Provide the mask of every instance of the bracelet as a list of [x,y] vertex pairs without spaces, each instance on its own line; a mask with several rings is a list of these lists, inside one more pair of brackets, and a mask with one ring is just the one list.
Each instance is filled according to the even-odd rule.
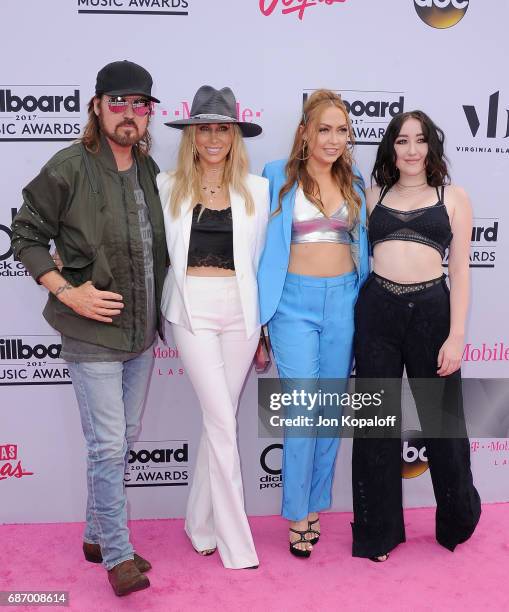
[[58,297],[63,291],[74,288],[73,287],[73,286],[67,282],[66,283],[66,284],[58,288],[54,293],[55,297]]

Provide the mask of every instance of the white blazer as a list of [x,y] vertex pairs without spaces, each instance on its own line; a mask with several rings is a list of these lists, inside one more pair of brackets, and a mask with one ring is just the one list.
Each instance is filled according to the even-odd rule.
[[[245,204],[242,196],[230,188],[230,200],[232,210],[234,263],[247,335],[248,339],[257,332],[260,324],[257,279],[258,264],[264,245],[270,205],[268,180],[259,176],[249,174],[246,180],[246,184],[252,195],[256,211],[251,217],[246,214]],[[194,333],[193,323],[186,289],[187,263],[192,219],[191,198],[186,199],[182,204],[180,217],[176,218],[170,216],[169,201],[174,182],[172,172],[162,172],[157,175],[157,183],[163,211],[167,244],[171,266],[168,271],[163,290],[161,307],[163,315],[172,323],[181,325]]]

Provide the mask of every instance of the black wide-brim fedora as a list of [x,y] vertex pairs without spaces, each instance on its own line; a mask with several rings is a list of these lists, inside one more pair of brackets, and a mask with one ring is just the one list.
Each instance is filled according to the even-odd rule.
[[244,137],[253,137],[259,135],[262,131],[262,127],[256,123],[239,121],[237,118],[237,105],[235,96],[232,90],[228,86],[218,90],[208,85],[204,85],[199,88],[194,97],[192,104],[189,118],[166,122],[165,125],[173,128],[182,129],[187,126],[194,125],[216,123],[233,123],[238,125]]

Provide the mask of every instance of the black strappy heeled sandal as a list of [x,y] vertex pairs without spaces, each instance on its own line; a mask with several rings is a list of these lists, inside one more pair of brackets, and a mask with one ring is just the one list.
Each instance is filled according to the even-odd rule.
[[297,548],[296,545],[303,543],[307,544],[312,542],[305,537],[309,530],[301,531],[289,528],[289,532],[290,531],[299,535],[300,539],[293,542],[289,541],[289,547],[290,551],[294,556],[302,558],[309,558],[311,554],[311,550]]
[[317,544],[320,538],[321,532],[316,530],[312,528],[312,524],[313,525],[319,521],[319,517],[313,521],[308,521],[308,528],[307,532],[309,533],[316,534],[313,538],[306,540],[309,542],[313,545]]

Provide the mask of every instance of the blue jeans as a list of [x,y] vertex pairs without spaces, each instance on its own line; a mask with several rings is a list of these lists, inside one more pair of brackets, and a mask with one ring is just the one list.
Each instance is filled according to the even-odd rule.
[[[345,379],[350,376],[353,356],[354,308],[358,293],[358,279],[356,271],[334,277],[315,277],[288,273],[286,279],[278,309],[268,325],[271,343],[280,378],[285,379]],[[294,522],[305,519],[309,513],[321,511],[331,506],[331,493],[336,459],[340,438],[285,436],[282,467],[283,485],[282,516]]]
[[153,347],[138,356],[125,362],[69,362],[69,368],[79,407],[82,426],[87,446],[87,472],[88,494],[84,540],[89,543],[100,543],[104,563],[107,570],[126,560],[133,558],[134,551],[129,539],[129,531],[127,525],[127,503],[124,485],[124,476],[130,445],[136,440],[141,428],[141,417],[147,390],[153,366]]

